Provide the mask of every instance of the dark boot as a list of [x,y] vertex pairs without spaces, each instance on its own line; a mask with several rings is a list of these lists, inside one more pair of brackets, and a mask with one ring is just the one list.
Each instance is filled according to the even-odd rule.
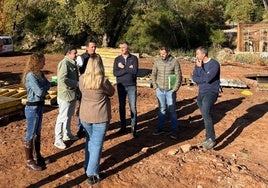
[[25,142],[25,152],[27,161],[26,168],[37,171],[41,171],[42,169],[42,167],[38,166],[33,159],[33,140],[29,140],[31,141]]
[[137,138],[138,137],[136,131],[136,125],[132,125],[131,128],[132,137],[135,138]]
[[47,166],[45,165],[48,164],[50,163],[50,160],[48,159],[43,158],[40,152],[41,145],[40,136],[41,135],[37,135],[36,137],[35,135],[34,144],[34,150],[35,158],[37,162],[37,165],[43,167]]

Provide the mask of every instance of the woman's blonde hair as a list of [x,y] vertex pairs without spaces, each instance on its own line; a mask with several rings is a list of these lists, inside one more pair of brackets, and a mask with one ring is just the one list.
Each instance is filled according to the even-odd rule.
[[84,75],[83,86],[88,89],[100,89],[102,85],[104,78],[104,68],[102,60],[100,56],[96,54],[95,55],[91,55],[88,61],[86,69]]
[[40,66],[40,63],[42,60],[43,62],[45,57],[43,53],[42,53],[36,52],[38,53],[34,53],[31,55],[26,63],[23,73],[22,78],[22,83],[25,87],[26,79],[26,75],[30,72],[31,72],[41,81],[43,78],[42,73],[39,66]]

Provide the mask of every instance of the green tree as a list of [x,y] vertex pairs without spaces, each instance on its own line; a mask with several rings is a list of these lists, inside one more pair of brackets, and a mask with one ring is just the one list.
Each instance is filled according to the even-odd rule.
[[226,9],[225,14],[226,18],[230,20],[230,21],[239,22],[244,22],[261,21],[264,10],[264,8],[259,6],[252,0],[245,0],[237,1],[229,0],[226,5]]
[[132,44],[132,48],[136,51],[141,52],[146,52],[157,49],[162,45],[171,46],[177,46],[177,40],[172,27],[171,28],[172,22],[174,18],[173,14],[167,6],[166,1],[149,1],[147,0],[146,3],[140,3],[135,9],[135,14],[131,21],[128,29],[123,37],[125,39]]
[[0,33],[2,33],[6,35],[13,35],[14,33],[15,26],[16,22],[16,15],[18,14],[17,9],[17,4],[16,0],[8,0],[10,1],[4,0],[0,0]]
[[210,39],[212,43],[214,48],[221,48],[222,45],[225,41],[226,43],[226,40],[223,30],[217,29],[216,30],[212,30],[211,32]]
[[[42,0],[30,0],[26,1],[12,0],[0,0],[0,33],[5,34],[13,35],[18,41],[30,35],[39,46],[56,46],[58,48],[70,43],[82,45],[87,37],[94,38],[100,45],[113,47],[116,46],[119,40],[127,40],[136,51],[143,52],[149,52],[156,49],[161,45],[165,45],[173,49],[191,49],[200,45],[204,45],[208,46],[212,44],[217,45],[221,44],[222,40],[222,34],[219,30],[223,28],[225,21],[232,21],[236,22],[245,21],[261,21],[264,15],[267,14],[267,0],[243,0],[239,1],[227,0],[120,0]],[[57,43],[58,38],[63,42]]]

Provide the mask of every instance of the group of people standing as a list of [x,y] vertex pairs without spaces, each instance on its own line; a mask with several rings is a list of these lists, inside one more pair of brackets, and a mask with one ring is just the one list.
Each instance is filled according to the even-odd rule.
[[[121,55],[115,58],[113,68],[113,73],[116,78],[116,90],[105,75],[103,62],[101,56],[96,53],[96,42],[89,39],[86,43],[86,52],[78,57],[76,47],[69,47],[66,51],[64,59],[58,64],[57,75],[57,100],[59,107],[59,113],[56,121],[55,130],[55,140],[54,144],[58,149],[66,149],[65,141],[72,140],[78,140],[84,133],[86,136],[85,153],[85,162],[84,166],[88,179],[89,184],[93,185],[101,180],[99,170],[99,166],[105,135],[110,123],[111,117],[111,108],[110,99],[117,89],[118,96],[121,127],[117,134],[120,135],[127,133],[126,110],[126,99],[128,96],[131,118],[131,133],[134,139],[137,137],[137,109],[136,105],[137,97],[137,75],[139,67],[138,58],[129,52],[128,44],[125,42],[120,43]],[[24,140],[27,163],[26,167],[33,170],[43,170],[50,161],[42,157],[40,150],[41,135],[43,108],[45,97],[50,87],[50,83],[41,71],[45,64],[45,58],[43,54],[35,53],[30,56],[24,71],[22,82],[27,89],[27,101],[25,111],[27,126],[26,136]],[[160,56],[154,63],[152,70],[152,85],[155,90],[159,106],[158,119],[158,125],[153,135],[157,136],[165,133],[164,128],[166,112],[168,111],[171,124],[171,130],[168,134],[170,138],[174,139],[178,138],[179,129],[176,110],[176,94],[182,83],[182,74],[180,65],[176,58],[170,54],[170,50],[165,46],[160,49]],[[207,149],[212,149],[215,145],[215,136],[214,125],[210,113],[213,106],[217,99],[219,89],[220,67],[217,61],[208,57],[208,49],[199,46],[196,51],[196,56],[197,60],[193,73],[193,81],[199,85],[199,93],[197,98],[197,102],[204,120],[206,132],[206,139],[198,145]],[[75,112],[75,106],[77,102],[79,104],[78,111],[78,130],[76,135],[72,135],[70,126],[72,118]]]

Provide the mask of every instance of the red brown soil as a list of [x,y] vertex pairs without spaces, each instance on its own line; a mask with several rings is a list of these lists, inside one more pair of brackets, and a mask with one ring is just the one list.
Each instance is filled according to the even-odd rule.
[[[178,121],[181,128],[178,140],[172,140],[165,135],[159,136],[151,136],[157,125],[157,102],[154,90],[147,87],[139,87],[137,104],[138,112],[138,138],[134,139],[128,134],[121,136],[116,135],[120,125],[118,108],[117,95],[112,96],[112,113],[113,117],[105,140],[101,162],[100,171],[105,173],[106,178],[92,187],[114,188],[123,187],[143,188],[166,187],[196,187],[200,188],[215,187],[268,187],[268,142],[267,138],[268,132],[268,91],[258,90],[256,80],[245,79],[244,74],[267,73],[268,66],[248,65],[230,62],[221,64],[221,78],[238,79],[243,81],[251,88],[247,89],[252,92],[253,96],[245,96],[240,93],[245,89],[233,88],[224,88],[213,110],[213,116],[217,138],[217,146],[212,150],[207,151],[194,149],[184,153],[180,150],[181,146],[187,144],[194,145],[204,139],[204,129],[203,122],[196,104],[197,86],[183,85],[177,93],[177,107]],[[0,122],[0,187],[89,187],[83,168],[84,156],[84,138],[74,142],[68,142],[68,149],[60,150],[54,147],[54,127],[58,111],[57,107],[46,106],[43,120],[42,139],[42,152],[45,157],[50,157],[53,161],[45,170],[38,172],[25,169],[26,162],[23,147],[23,141],[26,130],[25,117],[21,116],[10,117],[9,123]],[[0,80],[11,82],[19,79],[28,55],[20,55],[11,57],[0,57]],[[64,56],[56,54],[52,55],[46,55],[46,65],[44,69],[48,79],[55,75],[57,64]],[[182,61],[181,66],[184,77],[189,77],[194,67],[192,63]],[[140,68],[152,69],[153,58],[140,58]],[[77,126],[75,115],[72,122],[72,131],[76,134]],[[170,124],[168,121],[165,127],[169,128]],[[11,85],[7,87],[15,87]]]

